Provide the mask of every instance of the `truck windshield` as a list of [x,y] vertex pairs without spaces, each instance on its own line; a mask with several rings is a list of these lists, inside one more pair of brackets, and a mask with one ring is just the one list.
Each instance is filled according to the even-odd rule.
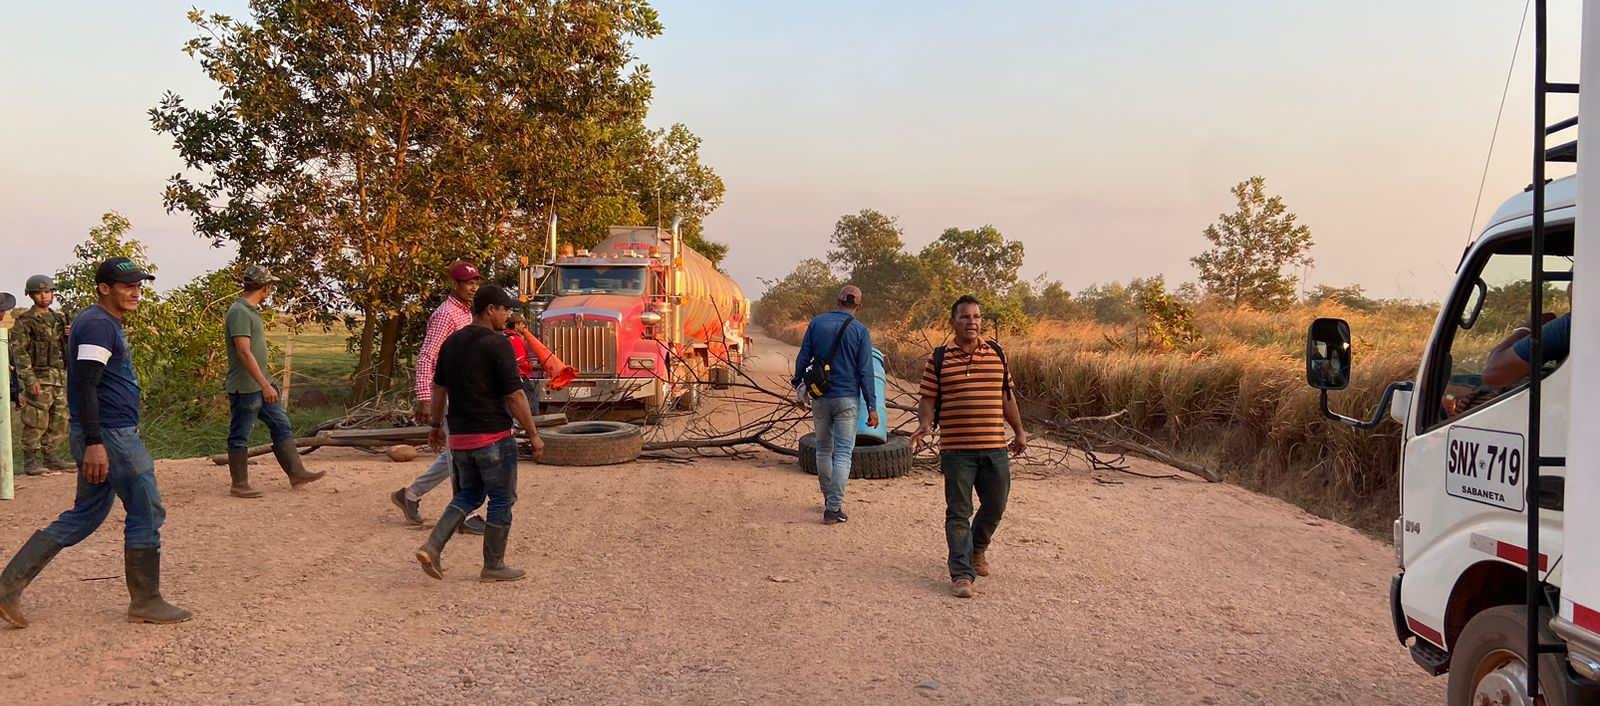
[[627,294],[636,295],[645,293],[646,268],[641,266],[564,266],[559,269],[558,294],[564,295],[583,294]]

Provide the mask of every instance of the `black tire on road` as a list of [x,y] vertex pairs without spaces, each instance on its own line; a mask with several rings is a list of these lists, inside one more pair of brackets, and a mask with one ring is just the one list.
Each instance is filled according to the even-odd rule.
[[[886,443],[869,445],[858,442],[852,454],[850,478],[855,479],[887,479],[906,475],[912,469],[912,456],[909,438],[892,434]],[[802,470],[812,476],[817,474],[815,433],[808,433],[800,438],[798,459]]]
[[[1495,670],[1495,666],[1514,659],[1526,665],[1526,607],[1519,605],[1505,605],[1486,609],[1471,618],[1452,646],[1447,693],[1447,706],[1473,706],[1475,692],[1482,677]],[[1567,667],[1560,656],[1552,654],[1541,655],[1539,667],[1541,690],[1546,706],[1566,706],[1562,676]],[[1542,641],[1548,643],[1556,642],[1554,634],[1546,626],[1542,631]],[[1543,623],[1548,624],[1550,615],[1541,612]]]
[[628,423],[609,421],[588,421],[571,423],[558,427],[538,430],[544,444],[542,464],[565,466],[595,466],[625,463],[635,460],[642,452],[643,436],[639,427]]

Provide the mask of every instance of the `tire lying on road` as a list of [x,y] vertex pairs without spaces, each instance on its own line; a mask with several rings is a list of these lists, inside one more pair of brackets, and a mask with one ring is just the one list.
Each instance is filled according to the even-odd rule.
[[[858,442],[853,452],[850,478],[855,479],[886,479],[906,475],[912,469],[912,455],[909,438],[892,434],[886,443],[870,445]],[[799,440],[799,463],[803,471],[813,475],[817,474],[815,433],[808,433]]]
[[584,421],[547,429],[539,429],[539,434],[545,445],[541,463],[565,466],[596,466],[626,463],[637,459],[642,450],[643,438],[640,427],[628,423],[608,421]]

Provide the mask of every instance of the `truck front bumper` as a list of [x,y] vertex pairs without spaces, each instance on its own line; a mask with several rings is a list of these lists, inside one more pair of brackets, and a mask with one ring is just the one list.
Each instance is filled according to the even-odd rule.
[[649,378],[579,378],[557,392],[546,389],[546,380],[536,380],[535,385],[542,405],[557,405],[572,404],[589,405],[610,404],[649,399],[653,395],[654,380]]

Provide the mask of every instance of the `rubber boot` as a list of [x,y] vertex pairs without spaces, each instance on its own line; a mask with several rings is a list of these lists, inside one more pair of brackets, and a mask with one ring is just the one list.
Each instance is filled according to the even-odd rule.
[[160,548],[125,548],[125,577],[131,600],[127,615],[129,622],[163,624],[182,623],[194,617],[191,611],[175,606],[165,601],[160,592]]
[[483,554],[484,562],[480,577],[481,582],[517,581],[525,577],[525,571],[521,569],[506,567],[504,559],[511,526],[487,523],[483,543]]
[[466,518],[458,530],[462,534],[483,536],[486,532],[486,522],[484,518],[480,516],[474,515]]
[[51,451],[45,455],[44,463],[49,470],[75,470],[77,465],[75,460],[69,455],[56,451]]
[[25,475],[34,476],[43,474],[47,471],[40,453],[24,451],[23,456],[23,471]]
[[21,600],[24,589],[36,578],[43,569],[64,547],[41,531],[36,531],[30,538],[15,554],[0,575],[0,618],[17,628],[26,628],[29,623],[21,611]]
[[240,448],[229,448],[228,453],[228,462],[231,478],[230,495],[241,498],[260,498],[263,493],[249,484],[248,475],[248,466],[249,454],[248,449]]
[[299,487],[323,478],[325,472],[308,472],[304,467],[298,450],[293,440],[287,440],[274,444],[272,448],[277,461],[288,477],[292,487]]
[[446,544],[466,517],[466,513],[453,505],[447,505],[426,542],[416,550],[414,556],[427,574],[435,579],[442,579],[443,570],[441,559],[442,552]]

